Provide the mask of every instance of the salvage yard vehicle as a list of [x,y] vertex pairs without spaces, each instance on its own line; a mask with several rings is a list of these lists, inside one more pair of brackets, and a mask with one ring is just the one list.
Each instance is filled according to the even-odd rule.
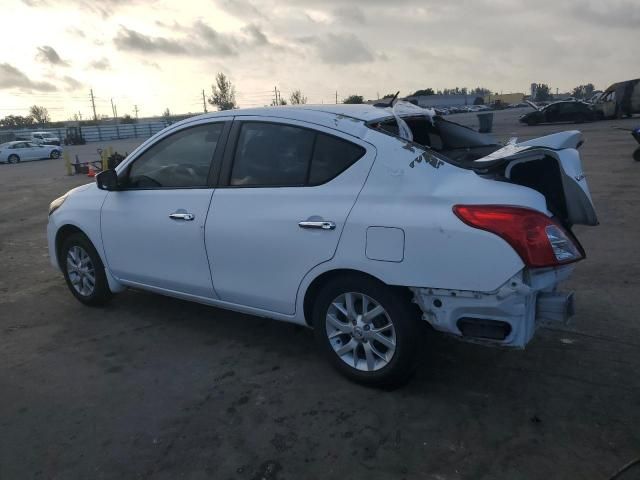
[[536,125],[542,123],[547,123],[568,122],[581,123],[595,120],[596,116],[594,111],[590,105],[584,102],[578,101],[558,101],[541,107],[531,102],[529,102],[535,111],[526,113],[519,118],[519,121],[528,125]]
[[52,133],[48,132],[40,131],[42,132],[31,132],[29,140],[33,143],[39,144],[54,145],[61,145],[60,139]]
[[594,103],[594,109],[598,118],[603,119],[607,119],[620,118],[624,116],[630,117],[635,113],[640,113],[640,79],[635,79],[616,83],[607,88],[597,99]]
[[597,220],[577,148],[582,144],[580,132],[566,132],[506,146],[498,145],[493,139],[410,104],[398,103],[392,108],[367,105],[332,105],[243,109],[201,115],[171,125],[138,147],[114,170],[101,171],[94,183],[73,189],[50,204],[47,233],[51,264],[62,271],[70,292],[85,305],[103,305],[115,293],[131,287],[219,307],[311,327],[321,350],[338,370],[352,380],[368,385],[390,387],[406,382],[414,368],[421,322],[464,340],[491,345],[523,348],[532,338],[537,327],[548,322],[566,322],[573,312],[573,294],[557,291],[558,283],[567,278],[586,254],[571,229],[574,224],[596,225]]
[[62,154],[62,150],[59,146],[51,145],[41,145],[24,141],[15,141],[5,143],[0,145],[0,163],[18,163],[22,161],[45,159],[58,159]]

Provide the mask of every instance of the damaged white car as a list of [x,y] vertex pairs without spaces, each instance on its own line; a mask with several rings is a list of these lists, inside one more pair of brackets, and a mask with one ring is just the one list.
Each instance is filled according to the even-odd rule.
[[142,144],[115,169],[99,173],[96,183],[82,186],[53,201],[50,208],[48,238],[51,263],[62,271],[72,295],[87,305],[100,305],[128,286],[220,307],[312,327],[321,349],[340,371],[357,382],[387,387],[403,383],[412,371],[420,337],[416,332],[419,322],[428,322],[435,329],[469,341],[523,348],[543,322],[565,322],[573,311],[573,295],[556,289],[586,255],[570,228],[575,224],[598,224],[578,152],[580,132],[567,132],[502,147],[486,136],[404,103],[392,108],[364,105],[308,106],[234,110],[202,115],[172,125]]

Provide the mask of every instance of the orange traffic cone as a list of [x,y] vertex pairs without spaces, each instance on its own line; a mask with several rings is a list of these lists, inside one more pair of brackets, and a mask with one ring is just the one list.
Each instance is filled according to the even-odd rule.
[[95,171],[92,164],[90,162],[88,165],[88,171],[87,176],[90,177],[95,177]]

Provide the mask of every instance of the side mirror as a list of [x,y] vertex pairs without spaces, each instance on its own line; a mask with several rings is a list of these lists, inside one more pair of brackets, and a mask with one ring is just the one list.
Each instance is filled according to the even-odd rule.
[[118,180],[117,173],[114,169],[109,169],[101,172],[96,175],[96,182],[99,189],[110,191],[114,191],[118,190]]

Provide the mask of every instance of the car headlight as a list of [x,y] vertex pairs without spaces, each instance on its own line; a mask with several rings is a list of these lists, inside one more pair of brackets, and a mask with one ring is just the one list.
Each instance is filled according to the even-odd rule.
[[67,194],[66,194],[59,197],[57,198],[50,203],[49,210],[49,216],[51,215],[63,204],[67,197]]

